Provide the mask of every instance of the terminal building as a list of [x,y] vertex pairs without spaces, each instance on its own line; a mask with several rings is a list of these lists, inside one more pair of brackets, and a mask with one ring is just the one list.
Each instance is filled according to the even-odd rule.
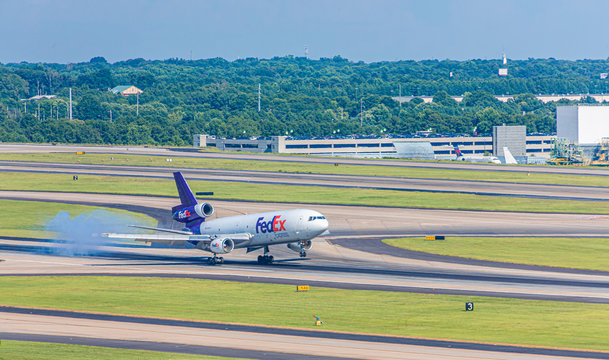
[[570,106],[556,106],[557,122],[557,136],[560,138],[565,138],[574,143],[579,145],[592,144],[598,144],[602,142],[604,138],[609,138],[609,106],[589,105],[574,105]]
[[[525,126],[503,126],[493,131],[496,137],[432,137],[410,138],[348,138],[314,139],[295,139],[283,136],[277,136],[265,138],[231,139],[225,139],[207,135],[194,135],[194,147],[214,147],[221,151],[242,151],[258,153],[302,154],[326,156],[361,157],[376,157],[422,159],[456,159],[455,147],[459,148],[463,155],[473,155],[496,154],[501,157],[505,145],[515,157],[549,157],[555,137],[550,135],[526,136]],[[500,150],[494,149],[499,146]]]

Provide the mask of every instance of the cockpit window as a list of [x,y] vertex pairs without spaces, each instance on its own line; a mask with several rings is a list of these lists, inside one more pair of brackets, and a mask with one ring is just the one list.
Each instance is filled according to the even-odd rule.
[[308,221],[313,221],[319,219],[326,219],[325,216],[310,216]]

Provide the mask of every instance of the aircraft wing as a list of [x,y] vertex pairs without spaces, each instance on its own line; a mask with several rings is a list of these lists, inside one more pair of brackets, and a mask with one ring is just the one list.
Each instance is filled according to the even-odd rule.
[[186,242],[197,243],[201,242],[208,243],[215,239],[229,238],[234,241],[236,246],[237,245],[251,241],[252,235],[247,233],[200,235],[172,234],[130,234],[108,233],[102,233],[102,237],[125,239],[133,239],[136,241],[155,243],[162,243],[176,245],[184,244]]

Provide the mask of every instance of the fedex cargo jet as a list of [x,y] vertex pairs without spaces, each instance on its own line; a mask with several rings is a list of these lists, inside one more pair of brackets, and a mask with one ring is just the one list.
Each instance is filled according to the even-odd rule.
[[264,255],[258,256],[258,264],[273,264],[273,256],[269,254],[269,245],[286,244],[289,249],[300,253],[300,257],[305,257],[312,244],[311,240],[328,230],[328,221],[321,213],[312,210],[300,209],[277,211],[256,214],[233,216],[206,221],[214,212],[213,206],[206,202],[198,202],[181,173],[175,172],[174,177],[180,198],[181,204],[172,208],[173,219],[186,225],[183,230],[178,230],[139,226],[135,227],[163,232],[167,234],[124,234],[108,233],[102,235],[111,238],[134,239],[138,241],[162,243],[174,245],[191,245],[198,249],[211,252],[213,256],[209,258],[209,263],[213,265],[223,263],[223,258],[216,255],[229,253],[236,248],[246,248],[248,252],[264,248]]

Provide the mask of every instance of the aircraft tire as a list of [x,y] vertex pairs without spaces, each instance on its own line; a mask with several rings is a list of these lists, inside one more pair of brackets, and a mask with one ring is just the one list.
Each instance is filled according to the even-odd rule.
[[210,257],[209,260],[209,264],[212,265],[216,265],[216,259],[212,257]]
[[271,254],[271,256],[269,256],[267,262],[268,264],[272,264],[274,260],[274,258]]
[[306,258],[306,254],[307,255],[305,251],[301,251],[300,253],[300,257],[304,258],[305,256]]

